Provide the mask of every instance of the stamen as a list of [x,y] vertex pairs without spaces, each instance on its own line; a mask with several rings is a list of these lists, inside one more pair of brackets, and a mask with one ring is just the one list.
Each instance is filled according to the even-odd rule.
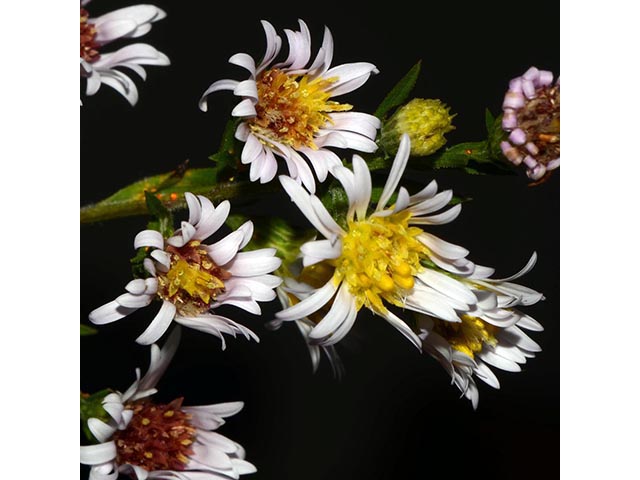
[[195,438],[196,430],[190,422],[191,416],[182,410],[182,397],[167,405],[155,404],[143,401],[127,405],[126,409],[133,410],[133,415],[126,429],[115,431],[114,437],[117,453],[117,464],[129,464],[139,466],[149,471],[162,470],[184,470],[193,451],[190,447]]
[[343,239],[342,256],[335,261],[337,277],[347,282],[350,292],[356,299],[358,308],[364,305],[378,312],[387,311],[382,300],[397,306],[403,306],[403,300],[414,286],[414,275],[423,269],[419,260],[427,253],[427,248],[415,238],[423,231],[407,224],[411,214],[405,212],[385,217],[375,217],[349,224],[349,231]]
[[483,349],[485,344],[494,346],[498,343],[495,335],[499,328],[485,322],[479,318],[468,315],[462,315],[460,323],[449,322],[437,319],[434,319],[434,331],[446,339],[452,348],[465,354],[472,358]]
[[308,76],[287,74],[275,68],[264,72],[257,78],[258,102],[255,107],[257,114],[249,123],[251,130],[258,135],[295,148],[306,147],[317,149],[314,139],[317,132],[326,125],[332,123],[329,113],[351,110],[352,106],[328,100],[331,95],[327,90],[338,79],[328,79],[318,78],[311,81]]
[[179,248],[169,246],[166,251],[171,254],[171,264],[169,269],[166,273],[158,275],[159,288],[157,293],[162,299],[170,301],[176,306],[178,313],[187,316],[193,316],[207,311],[217,296],[225,290],[224,280],[229,278],[230,274],[215,264],[209,256],[207,251],[200,247],[200,241],[191,241],[186,245]]
[[80,57],[88,62],[94,62],[99,58],[98,45],[95,41],[97,31],[93,23],[88,22],[89,14],[87,10],[83,8],[80,8]]

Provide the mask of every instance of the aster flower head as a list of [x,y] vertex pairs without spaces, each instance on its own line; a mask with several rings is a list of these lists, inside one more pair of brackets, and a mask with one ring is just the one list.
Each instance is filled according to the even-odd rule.
[[137,87],[131,78],[119,69],[123,67],[136,73],[144,80],[147,74],[142,65],[166,66],[170,64],[169,58],[150,45],[143,43],[138,43],[127,45],[114,52],[104,52],[103,47],[114,41],[125,38],[135,38],[145,35],[151,28],[153,23],[166,17],[166,13],[161,9],[152,5],[141,4],[116,10],[98,17],[91,17],[85,7],[91,0],[82,0],[80,10],[80,75],[86,79],[86,94],[90,96],[98,92],[102,84],[108,85],[127,99],[131,105],[136,105],[138,98]]
[[[467,259],[468,250],[443,240],[424,230],[424,226],[443,224],[453,221],[461,211],[460,204],[446,208],[452,198],[451,190],[439,192],[435,180],[413,196],[403,187],[399,188],[394,206],[387,207],[405,169],[410,150],[409,137],[405,133],[377,205],[370,209],[372,187],[370,173],[364,160],[357,155],[353,156],[353,171],[341,166],[334,168],[333,173],[343,186],[349,201],[349,209],[346,216],[346,226],[338,224],[315,195],[311,195],[289,177],[280,176],[281,183],[293,201],[325,239],[306,242],[302,247],[303,277],[313,278],[318,286],[299,302],[277,313],[276,321],[298,320],[316,314],[316,325],[308,335],[318,345],[331,345],[341,340],[349,331],[359,311],[363,306],[387,320],[418,348],[422,349],[422,339],[391,310],[395,307],[427,315],[444,322],[462,323],[464,316],[475,313],[485,297],[485,284],[493,273],[493,269],[475,264]],[[518,314],[500,307],[495,314],[504,322],[515,322]],[[498,282],[500,289],[510,293],[512,286]]]
[[262,314],[258,302],[268,302],[276,298],[274,290],[281,282],[280,277],[270,274],[282,264],[274,248],[266,248],[240,253],[253,236],[253,222],[247,221],[234,231],[215,243],[208,245],[203,242],[221,228],[230,213],[230,203],[224,200],[216,207],[205,196],[196,196],[187,192],[185,196],[189,209],[189,219],[166,240],[158,230],[145,230],[137,234],[134,241],[134,248],[148,248],[151,256],[144,259],[144,266],[150,277],[134,279],[126,285],[127,292],[90,313],[89,318],[94,324],[105,324],[119,320],[139,309],[148,305],[155,299],[160,301],[161,307],[151,324],[137,339],[138,344],[152,344],[165,333],[172,321],[219,337],[225,349],[224,333],[235,336],[238,332],[248,338],[259,339],[252,331],[228,318],[214,313],[213,309],[223,305],[232,305],[256,315]]
[[179,344],[180,332],[179,327],[170,335],[162,350],[155,343],[151,347],[151,359],[148,372],[141,378],[140,370],[136,369],[136,380],[124,393],[112,392],[104,397],[101,405],[109,419],[89,418],[86,425],[99,443],[80,447],[80,463],[91,466],[90,480],[116,480],[120,472],[137,480],[153,479],[182,480],[202,480],[237,479],[242,475],[256,472],[255,466],[245,460],[245,452],[241,445],[215,432],[225,422],[224,418],[236,415],[243,407],[242,401],[202,406],[183,406],[183,399],[179,398],[167,404],[156,403],[151,398],[157,391],[155,387],[169,365]]
[[455,129],[451,122],[454,116],[449,113],[450,108],[437,99],[429,99],[415,98],[398,109],[382,127],[380,142],[387,152],[397,153],[401,137],[405,133],[409,135],[411,142],[411,156],[429,156],[446,144],[445,134]]
[[451,376],[452,380],[466,398],[470,400],[474,409],[479,405],[479,391],[474,379],[478,378],[493,388],[500,389],[500,382],[490,367],[511,372],[520,372],[523,364],[541,350],[540,346],[522,330],[543,331],[542,325],[533,318],[515,307],[533,304],[544,298],[540,293],[511,281],[524,275],[534,267],[537,257],[535,253],[522,270],[508,278],[502,279],[477,279],[470,286],[479,301],[472,309],[461,315],[458,323],[447,322],[429,315],[416,314],[419,335],[423,341],[423,350],[427,352],[439,362]]
[[553,72],[540,70],[533,66],[527,72],[511,81],[503,103],[503,113],[502,126],[504,131],[509,132],[508,140],[501,142],[500,147],[507,159],[516,165],[524,164],[527,169],[527,176],[535,182],[544,181],[552,171],[560,166],[560,81],[553,82]]
[[230,63],[249,70],[249,79],[242,81],[226,79],[214,82],[204,93],[199,104],[203,111],[207,111],[207,95],[220,90],[230,90],[242,100],[232,111],[232,116],[242,119],[235,133],[237,139],[245,143],[241,156],[242,164],[250,164],[250,181],[270,182],[275,176],[278,168],[276,157],[284,159],[291,177],[304,185],[311,192],[315,192],[315,180],[309,164],[311,164],[320,182],[324,181],[332,166],[342,164],[339,158],[329,147],[347,148],[363,152],[372,152],[378,149],[374,140],[381,122],[373,115],[352,111],[352,106],[331,99],[355,90],[364,84],[372,73],[379,73],[373,64],[364,62],[352,63],[331,67],[334,44],[330,31],[326,27],[321,48],[311,63],[311,34],[305,22],[299,20],[300,31],[285,30],[289,45],[289,54],[283,62],[274,62],[282,47],[282,39],[268,21],[261,21],[266,35],[267,46],[263,59],[258,63],[246,53],[238,53],[229,59]]

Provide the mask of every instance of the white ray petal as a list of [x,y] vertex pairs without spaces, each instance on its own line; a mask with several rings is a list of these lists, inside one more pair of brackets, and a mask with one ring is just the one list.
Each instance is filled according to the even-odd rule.
[[148,327],[136,340],[137,343],[147,345],[154,343],[156,341],[165,333],[175,316],[176,308],[171,302],[163,301],[160,309]]
[[134,248],[137,249],[143,247],[149,247],[161,249],[164,247],[164,239],[161,233],[155,230],[144,230],[137,234],[134,240]]
[[404,172],[410,153],[410,140],[408,134],[403,134],[399,147],[382,192],[377,206],[376,211],[383,210],[386,206],[387,202],[394,192]]
[[80,463],[87,465],[99,465],[110,461],[116,458],[117,452],[115,443],[111,440],[110,442],[80,447]]
[[238,81],[234,80],[227,79],[223,79],[215,82],[208,87],[201,97],[198,104],[200,109],[204,112],[208,111],[207,97],[208,95],[217,91],[224,90],[229,90],[233,91],[239,83]]
[[338,286],[337,282],[332,277],[325,285],[318,289],[312,294],[298,303],[281,311],[276,313],[276,318],[285,321],[298,320],[304,318],[320,309],[323,306],[332,298],[336,291]]
[[422,342],[420,338],[412,331],[408,325],[394,314],[388,310],[383,313],[376,312],[384,318],[393,326],[415,346],[418,350],[422,350]]
[[128,308],[121,305],[116,301],[114,300],[92,311],[88,317],[91,322],[97,325],[104,325],[121,319],[138,310],[138,308]]

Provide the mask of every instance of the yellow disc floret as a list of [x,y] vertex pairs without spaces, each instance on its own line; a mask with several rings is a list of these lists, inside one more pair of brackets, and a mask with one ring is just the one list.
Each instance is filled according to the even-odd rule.
[[434,330],[448,341],[452,348],[468,355],[469,357],[474,358],[475,354],[480,352],[485,344],[495,346],[497,343],[496,335],[498,328],[476,317],[469,315],[461,315],[462,322],[456,323],[434,319]]
[[288,74],[275,68],[263,72],[257,80],[258,102],[255,106],[257,114],[249,123],[251,130],[258,135],[296,148],[305,147],[317,149],[314,139],[315,134],[328,123],[332,123],[330,112],[349,111],[353,106],[329,100],[331,94],[327,91],[338,78],[318,78],[311,80],[305,75]]
[[410,214],[405,212],[383,217],[371,217],[365,220],[349,223],[348,233],[343,237],[342,255],[336,260],[336,279],[346,281],[351,294],[356,298],[358,310],[364,305],[378,312],[386,312],[383,300],[391,304],[402,307],[405,299],[414,285],[414,275],[423,270],[419,260],[427,253],[427,248],[415,238],[423,230],[408,225]]
[[158,295],[163,299],[172,302],[180,315],[193,316],[207,311],[217,295],[223,292],[225,287],[224,281],[229,277],[229,273],[215,264],[205,249],[201,247],[200,242],[192,241],[182,247],[168,247],[167,251],[171,256],[171,262],[169,270],[165,273],[158,275]]

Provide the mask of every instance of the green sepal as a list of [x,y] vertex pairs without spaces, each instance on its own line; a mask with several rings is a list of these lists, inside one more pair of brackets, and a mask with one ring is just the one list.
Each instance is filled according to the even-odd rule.
[[81,323],[80,326],[80,336],[83,336],[94,335],[98,333],[98,330],[95,328]]
[[408,72],[392,89],[385,97],[376,110],[374,114],[377,118],[383,120],[390,110],[400,105],[406,101],[415,85],[419,75],[421,67],[421,61],[420,59]]
[[107,388],[90,395],[80,392],[80,417],[82,430],[86,438],[91,442],[96,443],[97,439],[93,435],[89,429],[87,421],[91,418],[96,418],[106,423],[111,418],[102,405],[103,399],[113,391]]

